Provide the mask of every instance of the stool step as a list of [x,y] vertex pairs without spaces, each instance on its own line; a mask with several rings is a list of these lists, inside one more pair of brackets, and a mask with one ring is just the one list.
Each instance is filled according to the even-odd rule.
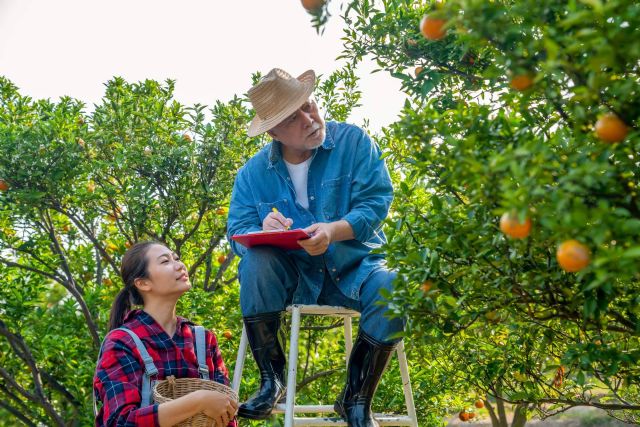
[[[293,417],[293,426],[324,426],[328,425],[339,426],[347,426],[347,422],[341,418],[337,418],[319,417],[315,418]],[[380,414],[374,414],[375,418],[381,426],[410,426],[415,425],[411,418],[407,416],[388,415]]]
[[[296,413],[335,413],[333,405],[295,405],[293,412]],[[280,414],[285,412],[286,405],[281,403],[276,405],[272,413]]]

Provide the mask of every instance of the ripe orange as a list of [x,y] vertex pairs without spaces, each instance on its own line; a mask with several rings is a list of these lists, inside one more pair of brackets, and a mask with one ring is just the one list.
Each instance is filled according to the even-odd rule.
[[470,418],[469,413],[465,412],[466,411],[461,411],[459,414],[459,419],[462,421],[469,421]]
[[590,253],[588,247],[575,240],[572,239],[561,243],[557,250],[556,257],[559,264],[566,272],[577,272],[588,266],[590,262]]
[[10,187],[8,183],[4,180],[0,179],[0,191],[8,191]]
[[219,264],[223,264],[226,260],[226,256],[224,255],[220,255],[217,259],[217,260]]
[[443,27],[445,26],[446,22],[445,20],[432,18],[425,14],[420,23],[420,29],[424,37],[429,40],[440,40],[446,35],[446,31]]
[[433,282],[430,280],[426,280],[421,286],[421,290],[426,293],[430,291],[433,285]]
[[510,86],[514,89],[519,91],[523,91],[529,88],[533,83],[533,78],[528,74],[520,74],[522,75],[517,75],[513,77],[510,81]]
[[508,236],[515,239],[522,239],[527,237],[530,233],[532,225],[530,217],[525,217],[524,222],[520,222],[518,217],[516,213],[512,212],[505,212],[502,216],[500,220],[500,228],[503,233]]
[[227,213],[227,212],[226,208],[220,208],[216,210],[216,214],[219,215],[226,215]]
[[596,123],[595,128],[596,135],[603,141],[609,143],[615,143],[624,140],[629,130],[626,124],[614,113],[608,113],[599,117]]
[[476,415],[475,412],[469,412],[468,415],[469,415],[469,419],[473,419],[475,416]]
[[554,387],[558,388],[562,386],[564,380],[565,374],[565,368],[561,365],[557,370],[555,375],[554,378],[553,383]]
[[321,9],[325,3],[325,0],[301,0],[301,2],[303,6],[307,11],[311,12],[315,12]]
[[231,340],[233,338],[233,334],[230,330],[226,330],[223,332],[223,336],[228,340]]
[[479,399],[474,402],[475,407],[479,409],[484,408],[484,404],[483,400]]
[[415,76],[418,77],[424,70],[425,69],[421,66],[419,66],[415,68]]

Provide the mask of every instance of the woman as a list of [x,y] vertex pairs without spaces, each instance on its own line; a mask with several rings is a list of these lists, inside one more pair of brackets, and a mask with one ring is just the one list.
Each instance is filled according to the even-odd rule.
[[[103,404],[96,416],[95,426],[171,426],[201,412],[216,420],[217,425],[236,427],[235,415],[238,405],[231,397],[217,391],[199,390],[169,402],[143,407],[141,393],[144,371],[144,365],[134,340],[127,331],[116,329],[123,327],[135,333],[141,340],[159,373],[153,379],[160,380],[172,375],[178,378],[190,377],[199,378],[199,373],[194,342],[193,323],[175,315],[177,301],[191,286],[186,268],[175,253],[159,242],[142,242],[131,247],[124,255],[121,266],[121,276],[125,286],[116,297],[111,310],[109,324],[110,331],[104,341],[93,382],[95,397]],[[206,361],[210,379],[228,385],[228,373],[221,356],[214,333],[205,331]],[[132,303],[143,306],[142,310],[132,310]]]

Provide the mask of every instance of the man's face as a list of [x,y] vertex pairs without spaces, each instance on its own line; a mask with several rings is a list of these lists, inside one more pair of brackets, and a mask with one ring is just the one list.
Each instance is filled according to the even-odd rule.
[[307,151],[318,147],[324,142],[325,134],[325,123],[320,114],[317,105],[314,100],[310,99],[288,117],[269,131],[270,135],[287,147],[296,151]]

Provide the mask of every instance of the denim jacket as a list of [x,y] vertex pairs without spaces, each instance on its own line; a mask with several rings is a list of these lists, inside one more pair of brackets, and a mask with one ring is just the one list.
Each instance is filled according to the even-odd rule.
[[326,271],[344,295],[358,301],[360,286],[370,273],[384,266],[383,254],[370,254],[371,249],[379,247],[386,241],[380,225],[387,214],[394,195],[389,174],[378,147],[363,130],[356,126],[337,122],[327,122],[325,140],[321,146],[313,150],[311,163],[309,168],[307,189],[309,208],[305,210],[296,200],[294,187],[282,157],[281,143],[273,141],[262,149],[241,168],[235,180],[228,217],[228,235],[233,251],[240,257],[246,252],[246,248],[230,239],[232,235],[261,230],[263,220],[275,206],[284,216],[293,219],[292,228],[304,228],[318,222],[329,222],[345,220],[351,225],[356,239],[332,243],[323,255],[311,256],[303,250],[290,251],[291,255],[301,275],[298,288],[294,297],[294,303],[314,303],[322,286]]

